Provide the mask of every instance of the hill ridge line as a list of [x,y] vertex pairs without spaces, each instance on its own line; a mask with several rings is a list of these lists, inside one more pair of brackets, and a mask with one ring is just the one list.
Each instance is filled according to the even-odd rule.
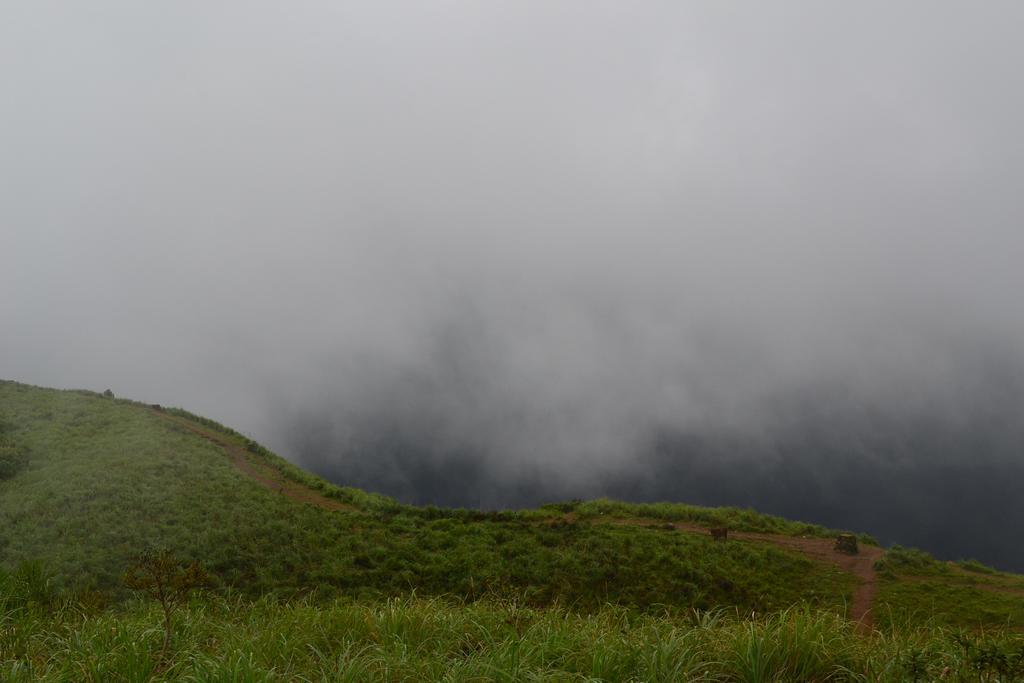
[[178,425],[223,449],[236,469],[265,488],[278,493],[298,502],[309,504],[329,511],[357,511],[356,507],[328,497],[300,483],[287,478],[271,465],[255,463],[245,449],[212,430],[206,428],[187,418],[170,414],[160,409],[150,408],[151,413],[167,421]]
[[[862,546],[859,555],[850,555],[834,551],[832,546],[833,540],[825,538],[799,537],[775,534],[729,530],[730,537],[738,540],[767,543],[795,551],[818,563],[831,565],[854,576],[856,581],[848,611],[848,618],[855,623],[861,632],[870,632],[874,626],[872,612],[878,588],[874,563],[884,555],[884,550],[873,546]],[[271,466],[256,464],[243,448],[214,431],[204,427],[191,420],[150,407],[151,413],[169,422],[179,425],[194,434],[222,448],[236,469],[268,490],[275,491],[293,500],[332,511],[357,512],[359,508],[327,497],[302,484],[288,479]],[[692,523],[674,522],[673,527],[686,533],[707,534],[710,528]],[[650,524],[649,520],[632,520],[625,518],[608,518],[605,523],[642,526]]]

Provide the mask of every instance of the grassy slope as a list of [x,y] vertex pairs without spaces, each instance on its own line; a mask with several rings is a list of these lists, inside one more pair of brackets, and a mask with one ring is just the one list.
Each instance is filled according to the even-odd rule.
[[[224,585],[252,594],[317,592],[369,599],[417,592],[466,599],[513,596],[532,606],[559,604],[592,610],[608,602],[645,610],[722,606],[762,612],[801,602],[841,611],[850,596],[851,577],[773,547],[743,542],[716,544],[704,537],[660,528],[659,521],[674,520],[785,534],[828,535],[829,530],[743,510],[700,508],[682,505],[634,505],[605,501],[556,505],[540,510],[495,514],[403,506],[387,498],[330,485],[257,448],[256,458],[358,510],[335,513],[293,501],[259,485],[233,466],[223,449],[140,405],[85,392],[55,391],[0,381],[0,456],[16,454],[20,465],[0,476],[0,569],[28,559],[42,559],[53,572],[58,586],[118,592],[120,573],[138,551],[157,544],[170,548],[178,557],[202,559]],[[930,560],[920,567],[898,554],[882,574],[876,617],[883,626],[934,618],[944,624],[1024,624],[1024,578],[950,568]],[[606,522],[610,516],[642,523],[627,526]],[[246,439],[204,420],[244,446]]]
[[[558,602],[590,608],[609,602],[644,608],[659,605],[681,608],[726,605],[749,610],[776,609],[805,599],[839,609],[850,594],[850,577],[775,548],[741,543],[715,544],[705,537],[653,528],[561,521],[558,510],[489,515],[401,506],[392,501],[318,483],[328,493],[363,505],[363,511],[331,512],[293,501],[253,482],[234,467],[222,449],[140,405],[81,392],[47,390],[10,383],[0,385],[0,420],[8,438],[29,454],[26,467],[0,485],[0,566],[11,567],[25,559],[41,559],[54,571],[59,585],[117,590],[120,574],[137,552],[154,544],[166,547],[182,558],[200,558],[223,583],[250,593],[308,591],[370,597],[401,594],[413,589],[422,595],[450,595],[471,599],[484,595],[516,595],[537,606]],[[610,503],[582,507],[580,516],[607,514]],[[737,513],[756,526],[782,523],[748,513]],[[650,509],[657,518],[668,514],[663,508]]]
[[879,567],[880,587],[879,602],[876,617],[882,627],[898,627],[926,620],[930,623],[949,627],[982,625],[997,626],[1004,625],[1017,630],[1024,628],[1024,576],[995,571],[976,562],[943,563],[920,551],[897,546],[889,551]]

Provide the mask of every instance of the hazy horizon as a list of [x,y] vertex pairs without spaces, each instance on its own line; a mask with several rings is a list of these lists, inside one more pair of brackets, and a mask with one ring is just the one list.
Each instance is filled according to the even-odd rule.
[[1024,571],[1024,552],[1004,535],[1024,520],[1017,484],[1024,472],[1024,322],[1017,300],[1023,287],[1024,92],[1016,85],[1024,48],[1016,34],[1024,9],[1014,3],[751,4],[562,2],[140,3],[102,1],[80,6],[43,2],[7,2],[0,31],[0,292],[0,377],[39,385],[84,388],[187,408],[234,426],[325,477],[421,503],[513,508],[578,495],[736,505],[874,533],[882,539]]

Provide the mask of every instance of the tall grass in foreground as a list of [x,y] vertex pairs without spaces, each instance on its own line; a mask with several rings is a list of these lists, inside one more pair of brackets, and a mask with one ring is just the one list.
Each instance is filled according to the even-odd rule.
[[793,681],[1024,680],[1024,637],[1008,632],[970,635],[940,628],[923,628],[867,637],[856,635],[851,624],[832,614],[796,608],[767,615],[739,615],[722,611],[694,612],[684,617],[657,617],[610,607],[585,615],[558,608],[532,609],[510,601],[465,604],[411,597],[377,602],[252,601],[239,597],[202,596],[176,614],[174,650],[162,661],[159,657],[163,635],[156,606],[131,602],[115,611],[93,611],[71,601],[47,606],[26,598],[0,601],[0,680],[11,681],[647,681]]

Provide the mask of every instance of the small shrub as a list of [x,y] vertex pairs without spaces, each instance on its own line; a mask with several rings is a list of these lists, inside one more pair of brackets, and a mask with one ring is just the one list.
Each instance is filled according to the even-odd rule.
[[141,554],[124,574],[124,582],[127,587],[140,592],[154,600],[160,605],[164,615],[164,639],[161,656],[165,655],[170,648],[172,633],[172,617],[175,610],[187,601],[193,590],[208,585],[210,577],[199,562],[195,561],[187,564],[176,559],[167,550],[157,550]]

